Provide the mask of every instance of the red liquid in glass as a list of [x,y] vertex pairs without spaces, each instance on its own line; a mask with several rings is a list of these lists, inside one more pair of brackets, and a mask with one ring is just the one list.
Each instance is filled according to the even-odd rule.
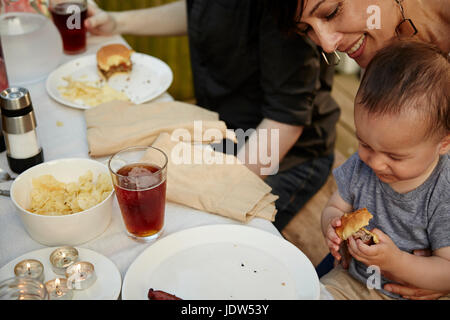
[[[58,29],[62,37],[64,50],[65,54],[73,54],[80,53],[86,50],[86,30],[84,24],[84,22],[87,16],[87,7],[81,3],[73,2],[63,2],[65,3],[60,3],[50,8],[54,23]],[[71,6],[76,6],[80,9],[75,11],[70,9]]]
[[[127,165],[118,170],[117,174],[121,176],[115,184],[115,190],[118,201],[126,227],[129,233],[138,237],[147,237],[155,234],[162,230],[164,223],[165,202],[166,192],[166,180],[161,173],[154,173],[161,169],[159,167],[146,164],[134,164]],[[148,180],[141,183],[136,182],[143,177],[147,176]],[[136,190],[137,188],[143,190]]]

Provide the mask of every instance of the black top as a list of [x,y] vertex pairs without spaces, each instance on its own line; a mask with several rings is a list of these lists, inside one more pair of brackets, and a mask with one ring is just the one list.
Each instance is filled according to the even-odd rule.
[[329,155],[333,152],[336,134],[335,126],[341,111],[330,95],[334,68],[326,65],[317,48],[310,40],[299,36],[289,37],[281,34],[262,0],[187,0],[189,42],[195,94],[199,106],[218,112],[221,119],[232,129],[243,129],[256,128],[264,118],[292,125],[300,125],[305,127],[302,135],[280,164],[280,172],[314,157]]

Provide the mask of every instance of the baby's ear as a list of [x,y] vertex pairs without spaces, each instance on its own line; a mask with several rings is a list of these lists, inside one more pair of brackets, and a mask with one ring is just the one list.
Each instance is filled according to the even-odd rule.
[[450,150],[450,134],[448,134],[440,141],[441,145],[439,150],[439,154],[442,155],[443,155],[449,152]]

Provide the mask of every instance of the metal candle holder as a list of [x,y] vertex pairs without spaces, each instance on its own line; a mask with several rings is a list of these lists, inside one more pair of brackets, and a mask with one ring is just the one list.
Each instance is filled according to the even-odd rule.
[[15,266],[14,271],[15,275],[19,277],[28,277],[39,281],[42,282],[44,281],[44,268],[43,264],[39,261],[34,259],[28,259],[21,261]]
[[52,252],[50,256],[50,261],[54,272],[59,275],[65,275],[66,269],[77,261],[79,256],[78,251],[72,247],[67,246],[56,249]]
[[83,290],[89,288],[96,280],[96,275],[94,267],[91,263],[84,261],[75,263],[68,267],[65,274],[68,280],[68,287],[75,290]]
[[56,278],[45,283],[46,288],[48,292],[51,301],[52,300],[71,300],[73,296],[73,294],[72,290],[68,287],[67,283],[67,279],[60,278]]

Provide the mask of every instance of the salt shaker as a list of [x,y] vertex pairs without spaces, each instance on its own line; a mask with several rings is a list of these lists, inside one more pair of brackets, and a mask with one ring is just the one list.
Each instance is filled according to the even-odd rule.
[[2,124],[4,137],[6,145],[7,157],[8,163],[12,171],[16,173],[20,173],[37,164],[42,163],[44,159],[43,155],[43,151],[39,143],[36,131],[36,120],[31,101],[30,95],[27,89],[19,87],[11,87],[0,92],[0,104],[2,116]]

